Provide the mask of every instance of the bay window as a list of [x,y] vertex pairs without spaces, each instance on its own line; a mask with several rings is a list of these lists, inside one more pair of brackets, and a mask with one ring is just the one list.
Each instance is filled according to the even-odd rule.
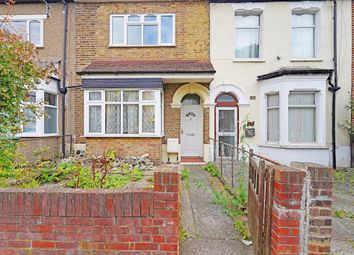
[[[41,90],[35,90],[37,91],[32,91],[28,94],[26,102],[24,102],[24,107],[23,111],[27,119],[27,123],[23,127],[22,132],[19,136],[35,136],[58,135],[58,98],[57,94],[53,92],[49,92]],[[33,113],[34,112],[27,107],[25,107],[31,104],[36,104],[40,111],[43,111],[43,116],[36,117]]]
[[161,105],[161,90],[148,90],[106,89],[108,90],[93,91],[95,90],[85,91],[85,131],[86,135],[124,136],[129,136],[160,135],[161,131],[161,120],[162,116]]
[[110,46],[171,46],[175,44],[175,14],[148,14],[126,15],[116,14],[118,15],[111,15],[110,20]]
[[[38,47],[43,47],[43,26],[46,15],[15,15],[11,16],[9,20],[5,20],[3,24],[3,29],[10,33],[14,33],[20,36],[25,40],[29,41]],[[0,16],[0,22],[4,17]]]
[[273,94],[268,94],[267,97],[267,126],[267,141],[270,142],[279,142],[279,138],[280,132],[279,133],[280,124],[279,105],[280,107],[279,100],[279,96],[278,92]]
[[289,101],[288,99],[289,109],[288,119],[289,125],[288,124],[289,130],[288,134],[290,143],[312,143],[316,142],[316,109],[315,92],[298,92],[290,91],[289,94]]

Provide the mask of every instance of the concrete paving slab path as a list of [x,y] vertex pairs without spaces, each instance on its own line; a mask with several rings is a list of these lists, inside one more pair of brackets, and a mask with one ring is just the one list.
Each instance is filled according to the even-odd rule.
[[202,170],[200,166],[186,166],[190,171],[190,189],[183,187],[182,196],[182,225],[184,230],[188,236],[185,240],[181,242],[181,255],[253,255],[253,247],[242,244],[233,226],[232,220],[223,212],[221,207],[212,203],[212,195],[210,182],[206,172]]

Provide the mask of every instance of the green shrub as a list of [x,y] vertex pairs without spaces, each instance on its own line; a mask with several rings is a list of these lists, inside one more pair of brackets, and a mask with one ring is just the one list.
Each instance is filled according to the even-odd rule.
[[207,165],[202,167],[202,169],[210,173],[213,177],[220,176],[221,173],[220,172],[216,166],[215,163],[211,162],[210,161]]

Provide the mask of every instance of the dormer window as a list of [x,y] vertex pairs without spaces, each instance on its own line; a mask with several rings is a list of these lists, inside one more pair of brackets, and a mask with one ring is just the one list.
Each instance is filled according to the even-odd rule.
[[137,15],[111,15],[110,40],[110,46],[175,46],[175,14],[141,14]]

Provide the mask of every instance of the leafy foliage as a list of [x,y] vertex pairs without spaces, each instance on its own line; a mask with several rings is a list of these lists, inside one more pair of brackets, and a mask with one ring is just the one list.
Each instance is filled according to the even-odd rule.
[[210,161],[207,165],[202,167],[202,169],[206,171],[212,175],[214,177],[220,176],[221,173],[220,172],[215,164],[216,163],[211,162]]
[[[348,134],[349,136],[353,136],[354,134],[354,125],[353,127],[351,119],[352,118],[348,119],[343,123],[340,123],[339,126],[343,128]],[[354,99],[350,93],[349,94],[349,102],[346,106],[345,104],[345,110],[350,111],[351,115],[350,118],[354,113]]]

